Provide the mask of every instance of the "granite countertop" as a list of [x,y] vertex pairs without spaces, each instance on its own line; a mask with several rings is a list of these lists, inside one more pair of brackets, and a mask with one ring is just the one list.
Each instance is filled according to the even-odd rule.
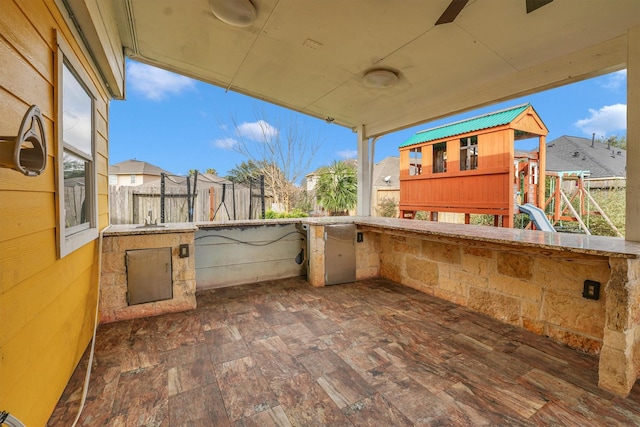
[[195,232],[198,228],[192,223],[164,223],[166,224],[151,225],[147,226],[139,224],[129,224],[111,225],[106,229],[104,231],[104,236],[117,235],[132,235],[155,234],[160,234],[184,232]]
[[490,243],[586,254],[590,255],[632,258],[640,258],[640,243],[628,241],[620,238],[567,233],[556,233],[485,226],[479,226],[392,218],[348,216],[317,217],[261,220],[263,219],[230,221],[187,223],[170,223],[157,226],[127,225],[112,225],[105,231],[104,235],[191,232],[203,229],[234,227],[251,227],[267,225],[305,224],[316,225],[345,224],[355,224],[359,226],[377,228],[421,235],[428,235],[450,239],[463,239]]
[[501,244],[526,246],[527,247],[567,251],[592,255],[611,256],[630,258],[640,258],[640,243],[628,241],[622,238],[566,233],[557,233],[486,226],[482,226],[402,219],[371,217],[352,217],[357,225],[376,227],[420,234],[426,234],[450,238],[463,239]]
[[288,218],[284,219],[264,219],[242,220],[215,221],[199,222],[195,223],[195,226],[199,229],[226,228],[231,227],[259,226],[266,225],[277,225],[298,224],[303,222],[306,218]]

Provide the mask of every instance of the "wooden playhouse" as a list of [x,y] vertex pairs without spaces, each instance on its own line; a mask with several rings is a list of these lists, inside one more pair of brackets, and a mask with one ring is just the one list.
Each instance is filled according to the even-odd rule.
[[[494,216],[494,224],[512,228],[514,214],[518,212],[517,205],[529,203],[539,207],[544,207],[545,157],[547,128],[530,104],[526,104],[419,132],[400,145],[400,209],[402,218],[414,218],[417,211],[427,211],[431,220],[436,220],[439,212],[452,212],[464,214],[465,222],[469,224],[470,214],[488,214]],[[539,147],[537,152],[516,152],[514,141],[538,138]]]

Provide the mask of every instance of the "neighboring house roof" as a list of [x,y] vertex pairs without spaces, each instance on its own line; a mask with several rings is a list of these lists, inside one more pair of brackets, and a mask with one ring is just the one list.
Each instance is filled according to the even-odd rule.
[[171,173],[152,164],[142,161],[134,159],[131,159],[115,164],[109,166],[109,175],[153,175],[160,176],[162,172],[169,175],[173,175]]
[[[373,169],[372,184],[373,187],[385,187],[391,189],[395,189],[399,188],[400,162],[400,158],[396,156],[389,156],[374,165]],[[389,176],[389,182],[384,180]]]
[[607,148],[607,144],[596,142],[592,146],[592,139],[569,136],[563,136],[547,143],[546,154],[546,170],[559,172],[564,171],[590,171],[590,177],[594,178],[611,177],[622,177],[626,176],[626,150],[620,148],[614,147]]
[[503,110],[468,119],[426,130],[417,133],[399,146],[400,148],[431,141],[447,138],[453,136],[490,128],[505,125],[513,121],[523,112],[532,105],[530,104],[524,104]]

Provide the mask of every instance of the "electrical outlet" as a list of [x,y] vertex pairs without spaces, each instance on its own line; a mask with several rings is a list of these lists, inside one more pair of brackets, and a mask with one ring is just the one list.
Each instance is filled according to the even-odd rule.
[[363,240],[363,233],[361,232],[357,232],[357,239],[356,239],[358,243],[359,243],[363,242],[364,238]]
[[181,244],[179,247],[179,256],[180,258],[184,258],[189,257],[189,245],[187,244]]
[[598,300],[599,298],[600,286],[600,282],[589,280],[585,280],[584,283],[583,292],[582,296],[587,299]]

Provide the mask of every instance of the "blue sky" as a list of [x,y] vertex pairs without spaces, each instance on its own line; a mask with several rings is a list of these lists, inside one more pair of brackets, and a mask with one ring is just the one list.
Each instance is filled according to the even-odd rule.
[[[301,121],[323,144],[311,163],[312,169],[343,159],[356,157],[356,135],[351,130],[300,114],[242,95],[133,61],[127,60],[127,101],[112,101],[110,113],[110,164],[130,159],[136,159],[148,162],[175,174],[184,175],[191,169],[203,170],[214,167],[221,177],[245,159],[230,148],[238,137],[234,132],[236,128],[243,132],[243,137],[249,138],[261,119],[268,123],[261,123],[274,131],[287,131],[277,127],[295,121]],[[590,138],[594,131],[597,137],[626,134],[626,71],[621,71],[574,84],[497,104],[445,119],[431,122],[384,136],[377,141],[375,157],[376,162],[388,156],[398,156],[398,146],[415,132],[524,103],[531,103],[550,131],[546,141],[566,135]],[[517,147],[523,149],[535,148],[536,141]]]

